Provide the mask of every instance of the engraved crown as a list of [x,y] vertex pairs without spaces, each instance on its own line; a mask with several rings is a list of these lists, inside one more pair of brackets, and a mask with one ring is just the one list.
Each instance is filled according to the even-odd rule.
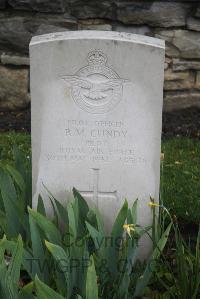
[[106,55],[102,52],[98,50],[94,50],[96,51],[91,51],[88,55],[88,60],[89,64],[94,64],[101,65],[106,63],[107,59]]

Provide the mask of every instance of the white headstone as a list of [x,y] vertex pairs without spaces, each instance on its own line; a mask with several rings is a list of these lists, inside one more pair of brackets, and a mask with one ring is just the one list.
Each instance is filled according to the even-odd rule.
[[[150,196],[158,200],[159,196],[161,126],[163,91],[164,63],[164,41],[153,38],[126,33],[91,31],[78,31],[43,35],[33,38],[30,45],[31,69],[32,148],[33,174],[33,190],[35,204],[39,193],[45,197],[43,184],[61,201],[66,201],[66,192],[72,190],[73,186],[77,188],[88,201],[97,205],[103,214],[106,226],[109,229],[115,218],[116,214],[126,198],[130,204],[137,198],[139,199],[139,222],[143,225],[149,225],[151,221],[151,211],[148,205]],[[144,255],[148,252],[149,248],[143,248]],[[46,198],[47,209],[49,204]]]

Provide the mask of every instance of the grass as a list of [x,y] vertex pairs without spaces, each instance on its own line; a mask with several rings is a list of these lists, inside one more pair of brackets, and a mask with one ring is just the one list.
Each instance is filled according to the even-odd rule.
[[162,146],[162,150],[165,154],[165,158],[163,164],[163,168],[161,171],[162,175],[161,176],[162,180],[161,187],[162,195],[164,202],[165,206],[171,210],[177,216],[189,222],[200,222],[200,141],[194,140],[187,138],[182,138],[177,138],[169,139],[163,141]]
[[[164,139],[162,143],[162,151],[165,155],[161,172],[161,193],[165,206],[171,210],[176,216],[187,222],[200,222],[200,141],[180,137],[178,138]],[[0,133],[0,155],[1,163],[6,163],[12,160],[12,148],[14,144],[18,145],[29,157],[31,153],[30,146],[30,135],[22,133]]]
[[11,161],[12,161],[13,157],[12,150],[14,145],[17,145],[21,151],[22,150],[28,156],[30,156],[31,152],[31,139],[30,135],[31,134],[10,132],[11,133],[0,133],[0,162],[3,163],[7,163]]

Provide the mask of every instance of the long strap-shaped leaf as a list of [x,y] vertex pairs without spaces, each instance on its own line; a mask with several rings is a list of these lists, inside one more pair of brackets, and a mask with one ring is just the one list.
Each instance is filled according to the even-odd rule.
[[19,187],[22,192],[26,191],[25,190],[25,184],[23,178],[19,172],[14,168],[10,165],[7,165],[6,168],[9,173],[12,177],[15,182]]
[[86,287],[86,299],[98,299],[98,292],[97,277],[94,262],[93,258],[91,255],[90,261],[87,272]]
[[7,272],[6,270],[5,278],[3,286],[4,286],[4,292],[5,292],[7,296],[6,298],[9,299],[17,299],[18,297],[18,283],[20,276],[20,270],[22,261],[23,249],[23,244],[21,236],[19,236],[19,237],[13,252],[12,255],[11,261],[9,265]]
[[20,224],[20,220],[19,222],[20,217],[19,213],[19,209],[17,205],[17,196],[14,184],[13,183],[12,179],[8,173],[4,170],[0,168],[0,190],[4,205],[6,214],[8,229],[9,236],[12,237],[17,236],[19,232]]
[[35,281],[36,291],[38,298],[39,299],[65,299],[64,297],[59,294],[42,282],[41,282],[37,276],[36,275]]
[[125,199],[125,201],[121,209],[118,214],[112,229],[110,242],[111,241],[110,245],[108,249],[108,264],[110,272],[113,277],[113,280],[117,272],[117,265],[119,254],[120,245],[119,242],[123,235],[123,226],[126,220],[128,211],[128,203]]
[[57,228],[53,223],[53,222],[39,213],[35,211],[30,208],[28,208],[29,213],[33,218],[34,220],[43,231],[49,241],[55,244],[61,245],[61,235],[58,229]]
[[145,270],[143,276],[139,278],[138,282],[137,280],[136,289],[134,295],[136,297],[140,297],[144,295],[144,292],[147,285],[152,274],[152,269],[150,266],[151,261],[155,261],[161,254],[167,242],[169,234],[171,229],[172,223],[170,223],[165,232],[164,232],[152,254],[151,260],[150,261],[147,265]]
[[24,286],[21,291],[20,291],[18,296],[19,298],[20,299],[36,299],[36,298],[33,294],[33,288],[34,284],[31,280],[31,282]]
[[[45,254],[43,245],[42,234],[40,233],[38,225],[35,222],[31,214],[29,214],[29,220],[31,237],[32,245],[33,258],[36,259],[43,265],[45,264]],[[44,269],[44,271],[41,271],[38,266],[39,273],[38,271],[37,274],[39,277],[41,279],[47,283],[46,279],[45,281],[46,276],[47,275],[45,275],[47,271],[46,270],[48,269]]]
[[70,262],[69,258],[63,248],[59,246],[46,241],[45,240],[45,244],[48,249],[56,261],[58,266],[60,267],[59,271],[64,275],[67,287],[68,298],[69,297],[70,297],[72,293],[72,288],[70,284],[69,276]]
[[21,236],[19,236],[18,239],[16,246],[12,255],[12,258],[8,268],[7,275],[6,275],[7,277],[10,276],[12,280],[15,284],[17,284],[20,278],[20,270],[22,262],[23,248],[23,244]]

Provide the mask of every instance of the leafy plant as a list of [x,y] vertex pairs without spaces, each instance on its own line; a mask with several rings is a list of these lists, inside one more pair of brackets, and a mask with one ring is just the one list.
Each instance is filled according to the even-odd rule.
[[[3,212],[6,218],[5,224],[10,221],[10,217],[14,217],[15,221],[12,225],[18,224],[15,231],[9,231],[5,226],[5,231],[12,240],[10,244],[22,244],[22,240],[16,241],[17,233],[22,232],[24,241],[23,255],[21,254],[22,246],[18,250],[20,251],[18,259],[22,269],[26,270],[30,280],[35,281],[35,288],[30,288],[28,296],[42,298],[48,297],[67,298],[121,298],[127,298],[134,295],[133,290],[136,296],[142,296],[152,274],[148,271],[148,263],[143,275],[134,272],[134,268],[138,255],[138,242],[143,235],[148,232],[150,228],[143,229],[137,223],[137,200],[133,205],[130,210],[126,201],[119,212],[109,237],[105,233],[104,226],[98,210],[89,208],[86,202],[76,189],[73,189],[74,199],[70,201],[66,208],[62,205],[49,193],[54,213],[53,220],[47,218],[41,197],[39,197],[37,211],[30,208],[22,209],[26,214],[21,216],[20,223],[18,218],[20,211],[20,200],[26,203],[25,190],[23,177],[18,170],[12,170],[13,175],[11,176],[8,169],[2,169],[4,180],[1,184],[1,194],[8,200],[7,204],[13,204],[14,208],[9,214],[3,205]],[[152,257],[159,256],[165,246],[170,226],[158,243],[154,250]],[[22,296],[21,293],[18,294],[15,286],[15,296]],[[60,230],[60,223],[58,219],[62,220],[62,230]],[[7,196],[5,186],[10,188]],[[127,227],[133,227],[130,231],[124,229]],[[19,275],[15,282],[19,280]]]
[[[98,210],[89,208],[88,204],[74,187],[73,192],[74,199],[72,199],[65,208],[47,189],[52,206],[53,218],[49,219],[46,214],[42,198],[39,196],[37,210],[31,209],[31,179],[30,164],[19,150],[14,148],[15,163],[11,166],[4,165],[0,167],[0,226],[2,238],[0,242],[0,297],[11,299],[41,299],[45,298],[66,299],[93,299],[98,298],[117,299],[140,298],[146,294],[151,294],[151,298],[180,299],[197,299],[199,295],[200,277],[200,233],[199,233],[194,255],[191,247],[185,244],[177,225],[173,224],[175,239],[175,245],[176,253],[174,259],[177,270],[171,269],[167,258],[163,254],[172,226],[172,221],[167,210],[162,206],[158,218],[156,213],[157,205],[151,200],[150,204],[153,215],[153,222],[151,227],[143,228],[137,224],[137,199],[130,208],[126,200],[118,214],[109,236],[105,232],[104,225]],[[143,236],[149,236],[152,240],[152,253],[148,260],[142,264],[138,260],[138,244]],[[26,271],[29,283],[22,287],[19,283],[20,279],[20,270]],[[157,264],[164,261],[163,271],[157,271]],[[152,287],[159,283],[161,287],[155,291]],[[5,259],[6,255],[10,258],[7,266]],[[7,234],[9,241],[2,235]]]
[[[83,197],[79,194],[77,190],[73,188],[74,201],[69,202],[65,209],[50,193],[52,204],[54,207],[54,220],[50,221],[46,216],[29,208],[29,219],[35,224],[30,226],[30,234],[36,236],[34,240],[38,240],[38,233],[42,235],[43,239],[40,238],[35,245],[32,242],[32,248],[39,246],[35,251],[41,252],[42,257],[47,256],[42,241],[45,237],[45,245],[54,260],[54,264],[49,256],[48,258],[52,265],[51,272],[53,279],[50,283],[54,285],[54,290],[65,298],[74,298],[79,295],[83,298],[118,298],[141,297],[152,275],[150,266],[152,259],[158,258],[165,247],[171,226],[170,224],[159,240],[154,249],[152,256],[149,260],[143,273],[134,273],[134,268],[138,255],[138,243],[140,239],[150,228],[143,229],[136,224],[137,218],[137,200],[130,210],[126,201],[119,212],[109,237],[105,233],[103,223],[98,211],[90,209]],[[64,230],[61,235],[57,220],[59,216],[63,219]],[[135,227],[131,231],[124,236],[124,229],[127,227]],[[47,292],[51,292],[49,288],[43,284],[42,286]],[[36,234],[35,228],[39,229]],[[135,285],[132,284],[135,280]]]
[[157,276],[157,280],[165,290],[164,292],[171,298],[184,299],[190,298],[192,299],[196,299],[200,298],[200,228],[197,237],[195,249],[193,246],[189,245],[184,241],[182,236],[177,225],[175,225],[174,230],[175,242],[174,247],[173,266],[168,262],[163,265],[165,269],[164,273],[158,272],[156,276]]
[[[19,284],[20,278],[20,271],[22,262],[23,250],[23,243],[21,237],[18,237],[17,242],[9,241],[4,237],[0,242],[0,298],[13,299],[33,299],[32,290],[32,284],[22,288]],[[10,252],[11,256],[7,266],[5,256],[6,252]]]
[[16,238],[20,234],[28,243],[30,232],[29,234],[28,215],[27,206],[31,204],[32,199],[31,180],[31,169],[30,160],[25,159],[27,158],[15,146],[13,150],[14,160],[14,166],[6,165],[0,166],[0,229],[2,237],[4,233],[10,238]]

